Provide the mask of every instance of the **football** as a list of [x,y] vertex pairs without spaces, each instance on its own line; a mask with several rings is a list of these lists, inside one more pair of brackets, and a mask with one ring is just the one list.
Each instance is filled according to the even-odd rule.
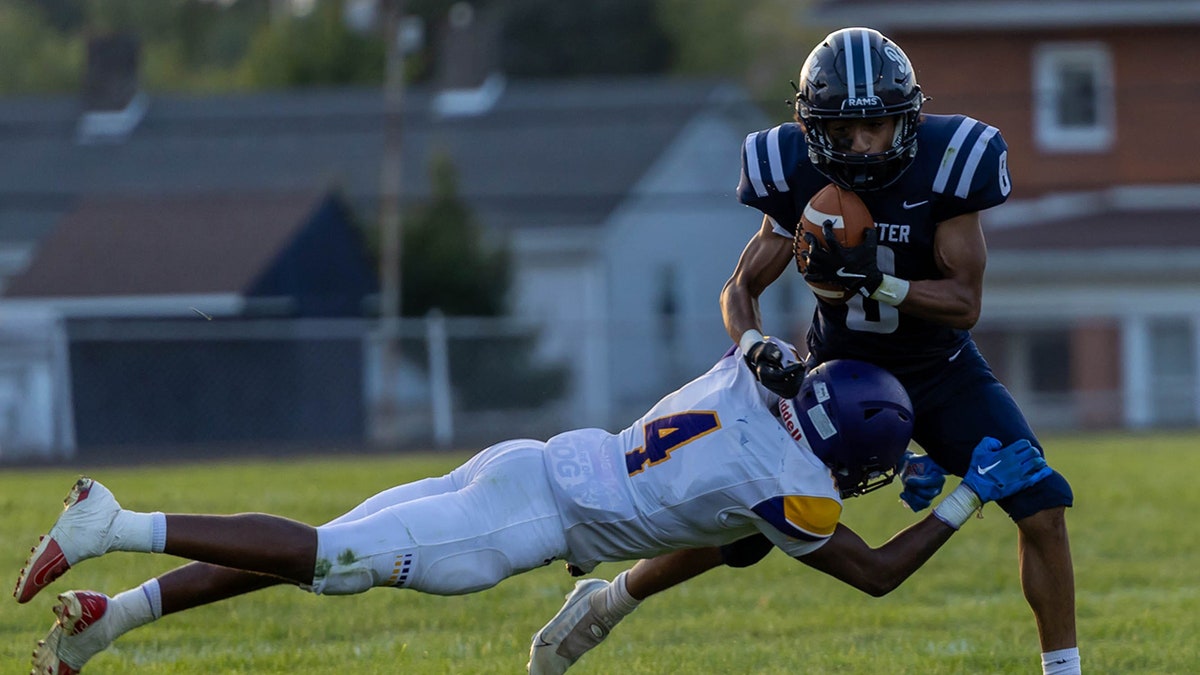
[[[803,238],[803,232],[811,232],[820,243],[824,246],[823,222],[832,221],[832,228],[838,242],[845,247],[857,246],[863,242],[867,230],[876,226],[866,205],[857,194],[831,183],[818,191],[806,205],[796,232],[795,250],[797,263],[802,274],[807,266],[798,253],[808,248]],[[821,299],[835,304],[845,302],[851,296],[836,284],[809,283],[811,290]]]

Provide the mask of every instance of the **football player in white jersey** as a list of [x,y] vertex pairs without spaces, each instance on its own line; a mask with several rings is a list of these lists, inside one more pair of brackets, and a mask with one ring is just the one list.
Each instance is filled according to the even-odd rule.
[[[1040,480],[1051,471],[1030,444],[981,443],[976,464],[994,466],[944,499],[932,515],[876,550],[838,523],[843,496],[858,494],[890,480],[913,431],[909,396],[895,378],[880,368],[856,361],[827,362],[810,373],[796,399],[780,399],[757,382],[739,350],[733,350],[706,373],[660,401],[642,419],[616,435],[595,428],[570,431],[545,441],[511,440],[487,448],[451,473],[388,489],[324,526],[316,527],[268,514],[192,515],[125,511],[103,485],[89,478],[79,479],[66,500],[67,506],[21,572],[14,595],[23,603],[79,562],[114,551],[162,552],[196,561],[111,598],[95,591],[65,591],[58,596],[56,623],[34,653],[35,673],[78,673],[88,660],[124,633],[165,615],[277,583],[291,583],[321,595],[355,594],[381,585],[446,595],[483,591],[508,577],[561,559],[584,571],[601,562],[643,558],[682,548],[718,546],[759,532],[784,551],[871,593],[884,594],[916,570],[980,505]],[[557,654],[534,655],[531,668],[560,672],[571,664]],[[822,552],[827,549],[846,559],[842,566]]]

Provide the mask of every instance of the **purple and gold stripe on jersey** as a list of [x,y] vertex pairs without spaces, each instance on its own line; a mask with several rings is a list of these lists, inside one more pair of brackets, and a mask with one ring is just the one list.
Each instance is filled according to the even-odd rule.
[[792,538],[807,541],[820,541],[829,537],[834,531],[838,522],[842,506],[840,502],[830,497],[801,496],[791,495],[782,497],[773,497],[753,507],[753,511],[785,535]]
[[943,154],[933,185],[933,192],[946,194],[952,179],[956,174],[958,179],[954,184],[953,195],[959,198],[966,198],[970,193],[971,185],[981,160],[991,140],[999,132],[996,128],[968,117],[962,120],[952,136]]

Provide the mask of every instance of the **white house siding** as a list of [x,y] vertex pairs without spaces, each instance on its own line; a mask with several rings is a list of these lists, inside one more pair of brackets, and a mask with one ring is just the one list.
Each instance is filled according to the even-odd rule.
[[599,254],[598,227],[563,227],[526,229],[517,233],[512,240],[514,279],[510,301],[515,316],[535,321],[541,327],[535,355],[541,362],[566,364],[572,371],[571,424],[577,426],[604,426],[611,414],[611,395],[609,390],[607,329],[607,271]]
[[[745,245],[758,226],[762,215],[736,202],[741,142],[750,130],[714,114],[700,114],[683,129],[677,139],[652,167],[608,224],[605,249],[610,283],[610,334],[614,363],[610,370],[616,412],[634,413],[711,366],[731,345],[720,315],[719,294]],[[793,312],[783,316],[771,299],[781,291],[775,290],[765,299],[768,328],[795,324]],[[663,314],[664,293],[673,291],[674,316]],[[785,283],[798,283],[799,275],[788,275]]]
[[75,444],[73,418],[71,413],[66,331],[61,318],[53,312],[11,308],[0,302],[0,459],[34,456],[71,456]]
[[[1069,253],[993,252],[986,279],[981,322],[976,331],[1003,335],[1003,354],[985,353],[1002,365],[997,370],[1037,428],[1092,426],[1139,428],[1188,425],[1200,422],[1197,363],[1200,359],[1200,261],[1192,250],[1180,251],[1147,251],[1139,254],[1105,251],[1076,251]],[[1111,392],[1072,391],[1050,396],[1032,387],[1037,366],[1029,355],[1033,335],[1057,332],[1071,339],[1071,349],[1078,349],[1077,333],[1090,327],[1114,326],[1117,336],[1113,357],[1118,372]],[[1087,419],[1086,409],[1100,397],[1110,413],[1106,419]],[[1108,367],[1108,358],[1103,364],[1075,363],[1074,368]]]

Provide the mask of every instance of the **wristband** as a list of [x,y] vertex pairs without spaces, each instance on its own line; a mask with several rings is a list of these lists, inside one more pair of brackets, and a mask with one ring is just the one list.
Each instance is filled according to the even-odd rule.
[[739,347],[744,355],[748,355],[751,348],[758,343],[764,341],[764,337],[761,332],[755,329],[750,329],[743,333],[739,341]]
[[976,493],[964,484],[961,484],[945,498],[932,510],[932,515],[957,531],[969,519],[972,514],[982,508],[982,502]]
[[910,282],[884,273],[883,278],[878,288],[869,296],[869,298],[893,306],[897,306],[903,302],[909,290]]

